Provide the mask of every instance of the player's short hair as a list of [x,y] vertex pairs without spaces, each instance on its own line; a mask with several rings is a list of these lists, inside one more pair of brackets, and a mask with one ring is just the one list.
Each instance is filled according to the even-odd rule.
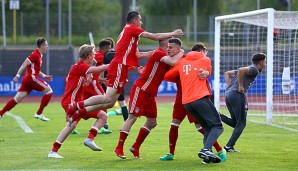
[[179,45],[181,48],[182,44],[182,41],[178,38],[170,38],[168,41],[168,43],[173,43]]
[[100,41],[99,44],[99,49],[101,49],[101,50],[105,48],[106,47],[111,45],[111,42],[105,39],[104,39]]
[[92,45],[85,44],[83,45],[79,48],[79,55],[80,59],[84,60],[87,59],[88,56],[91,55],[95,48],[95,47],[92,43]]
[[258,63],[266,58],[266,54],[262,53],[255,53],[252,57],[252,61],[254,64],[258,64]]
[[104,39],[108,41],[111,43],[111,48],[113,49],[115,45],[115,43],[113,39],[114,38],[108,37]]
[[128,13],[126,17],[126,22],[128,23],[132,23],[132,21],[136,18],[140,16],[140,13],[136,11],[132,11],[128,12]]
[[192,48],[191,51],[195,51],[199,52],[204,50],[208,50],[207,49],[205,46],[202,42],[200,42],[196,43]]
[[168,41],[168,39],[163,39],[165,40],[159,40],[159,46],[161,47],[163,45],[167,45]]
[[36,43],[38,48],[40,48],[42,44],[46,42],[47,41],[44,37],[40,37],[36,39]]

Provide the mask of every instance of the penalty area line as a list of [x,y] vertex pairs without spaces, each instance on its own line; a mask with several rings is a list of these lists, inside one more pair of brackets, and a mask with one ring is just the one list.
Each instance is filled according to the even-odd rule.
[[13,117],[17,122],[20,127],[25,131],[23,132],[29,133],[33,133],[32,129],[30,128],[20,116],[15,115],[10,112],[6,112],[7,116]]
[[251,122],[256,123],[263,124],[271,126],[282,129],[289,130],[289,131],[298,132],[298,130],[296,129],[290,128],[288,127],[275,124],[268,124],[260,121],[254,120],[248,120]]

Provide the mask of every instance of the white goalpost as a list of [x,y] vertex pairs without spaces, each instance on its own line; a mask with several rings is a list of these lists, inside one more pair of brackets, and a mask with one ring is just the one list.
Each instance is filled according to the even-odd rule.
[[254,119],[258,119],[262,122],[270,124],[280,124],[291,128],[298,129],[298,98],[297,94],[298,86],[298,45],[297,41],[298,25],[298,11],[276,11],[272,8],[264,9],[236,14],[221,16],[215,18],[215,47],[214,70],[214,101],[216,108],[220,111],[226,108],[224,98],[224,94],[226,85],[223,76],[224,72],[230,70],[236,70],[241,67],[247,66],[251,64],[251,58],[254,53],[259,52],[267,53],[267,66],[259,75],[254,83],[246,94],[249,106],[248,115]]

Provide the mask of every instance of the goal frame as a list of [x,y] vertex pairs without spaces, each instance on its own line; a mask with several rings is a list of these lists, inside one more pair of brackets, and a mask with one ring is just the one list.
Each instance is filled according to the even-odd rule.
[[272,124],[273,106],[273,49],[274,51],[273,44],[273,33],[272,35],[274,28],[274,14],[276,11],[272,8],[268,8],[264,9],[252,11],[234,14],[229,15],[219,16],[215,18],[215,34],[214,57],[214,104],[218,111],[220,108],[220,40],[221,36],[220,32],[221,26],[221,22],[227,20],[231,20],[242,17],[253,16],[261,14],[267,14],[267,21],[268,19],[267,26],[267,59],[266,57],[267,63],[267,69],[266,92],[266,123],[268,124]]

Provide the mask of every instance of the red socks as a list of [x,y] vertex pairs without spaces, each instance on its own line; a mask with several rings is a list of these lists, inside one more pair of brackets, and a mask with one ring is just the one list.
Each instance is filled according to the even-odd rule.
[[170,131],[169,134],[169,144],[170,152],[173,156],[174,155],[176,144],[178,137],[178,132],[179,126],[175,125],[171,125]]
[[77,103],[78,110],[79,109],[83,109],[84,107],[84,101],[81,101]]
[[204,135],[205,134],[205,130],[203,128],[202,130],[202,126],[201,129],[198,129],[198,133],[199,132]]
[[129,134],[129,133],[124,131],[120,131],[120,134],[117,147],[115,148],[119,148],[123,149],[124,143],[126,139]]
[[94,136],[95,138],[98,133],[98,128],[93,126],[89,131],[89,134],[87,138],[92,139],[90,140],[94,140]]
[[137,138],[135,142],[132,147],[135,149],[139,149],[141,145],[148,135],[149,135],[150,131],[149,129],[145,127],[141,127]]
[[54,152],[58,152],[58,151],[60,148],[62,144],[63,143],[61,143],[57,141],[55,141],[55,143],[53,145],[52,151]]
[[54,93],[48,93],[50,94],[45,94],[42,99],[40,105],[40,106],[37,112],[35,113],[39,115],[42,114],[42,113],[44,109],[48,104],[50,101],[53,94]]
[[3,115],[6,111],[10,111],[17,103],[15,99],[14,98],[10,100],[9,100],[5,106],[4,106],[2,110],[0,110],[0,115],[3,116]]
[[71,116],[71,117],[73,120],[74,121],[78,119],[79,118],[80,118],[86,114],[87,112],[86,108],[85,108],[78,110],[78,111]]

